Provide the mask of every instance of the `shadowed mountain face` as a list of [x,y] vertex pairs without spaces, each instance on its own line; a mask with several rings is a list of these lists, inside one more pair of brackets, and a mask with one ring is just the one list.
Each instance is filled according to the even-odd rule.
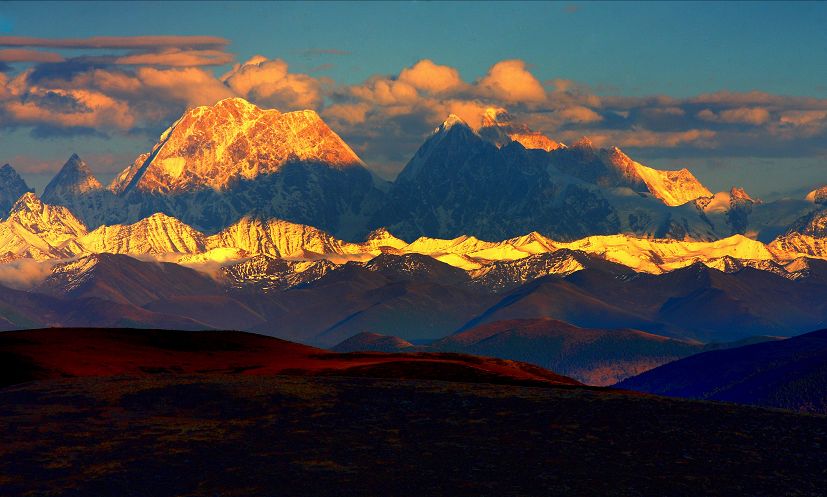
[[0,285],[0,329],[11,330],[24,328],[81,326],[92,327],[160,327],[168,329],[193,330],[207,328],[207,325],[177,314],[167,314],[150,311],[133,305],[120,303],[95,297],[90,298],[68,299],[58,298],[40,294],[9,289]]
[[0,218],[5,218],[11,208],[20,197],[27,192],[33,191],[19,175],[15,169],[10,164],[5,164],[0,169]]
[[432,344],[434,350],[453,351],[481,355],[517,359],[538,365],[571,376],[589,385],[611,385],[622,379],[639,373],[665,363],[700,352],[704,346],[699,343],[666,338],[635,330],[581,328],[551,319],[497,321],[449,336]]
[[81,195],[87,192],[103,189],[103,185],[95,178],[91,170],[85,162],[75,153],[69,159],[45,188],[42,197],[45,202],[54,204],[59,203],[63,200],[68,200],[71,196]]
[[95,254],[72,261],[56,265],[47,279],[34,290],[56,296],[71,298],[95,297],[121,303],[129,303],[140,306],[161,299],[184,295],[193,296],[220,295],[224,293],[222,287],[214,280],[205,274],[176,264],[168,263],[142,262],[128,256],[113,254]]
[[355,239],[367,232],[359,221],[377,204],[382,193],[376,188],[372,174],[361,166],[344,169],[331,168],[327,164],[315,162],[286,163],[278,172],[267,173],[252,180],[242,179],[234,180],[224,191],[207,188],[194,188],[176,192],[161,192],[133,190],[126,192],[119,198],[124,203],[128,217],[116,221],[121,222],[133,222],[157,212],[177,217],[186,223],[208,232],[214,232],[231,225],[243,216],[253,213],[318,227],[345,239]]
[[102,220],[118,221],[124,219],[125,212],[113,193],[102,185],[85,162],[76,154],[72,154],[67,161],[47,185],[42,194],[42,199],[46,204],[65,206],[89,227],[95,227],[100,224]]
[[221,273],[228,286],[241,292],[254,294],[261,292],[268,293],[274,291],[283,290],[305,284],[320,278],[337,267],[337,265],[327,260],[311,261],[293,261],[280,258],[258,255],[234,264],[230,264],[221,268]]
[[429,236],[453,237],[465,234],[491,239],[512,237],[535,230],[559,240],[570,240],[592,235],[622,233],[681,239],[715,239],[749,231],[767,233],[789,224],[799,216],[812,210],[812,205],[805,202],[759,204],[735,187],[730,194],[714,195],[687,170],[659,171],[637,163],[617,148],[597,149],[586,139],[566,148],[549,140],[522,140],[519,133],[509,136],[508,129],[497,125],[483,126],[478,133],[455,116],[450,116],[426,141],[402,171],[386,197],[386,205],[374,218],[373,225],[387,226],[403,237]]
[[600,270],[586,269],[561,279],[556,277],[541,278],[505,294],[499,302],[463,326],[463,330],[482,324],[502,320],[548,317],[584,327],[627,327],[663,335],[707,341],[732,341],[756,335],[794,335],[815,327],[827,317],[827,306],[822,297],[827,291],[826,265],[821,261],[814,261],[806,277],[790,280],[770,272],[746,268],[733,273],[726,273],[698,264],[660,275],[639,274],[618,277]]
[[418,254],[406,254],[401,256],[386,254],[382,254],[364,264],[365,269],[381,274],[391,280],[400,281],[424,281],[454,286],[470,286],[470,278],[467,272],[459,268],[451,266],[426,255]]
[[523,319],[508,321],[499,321],[479,326],[424,345],[415,345],[397,337],[366,332],[354,335],[331,349],[343,352],[370,351],[389,352],[432,351],[458,352],[523,361],[562,373],[588,385],[607,386],[667,363],[708,350],[718,350],[779,339],[775,337],[754,337],[736,342],[703,344],[695,341],[673,339],[629,329],[602,329],[578,327],[550,319]]
[[[155,315],[176,316],[187,325],[185,329],[249,329],[262,324],[266,319],[245,305],[242,296],[236,297],[228,294],[224,284],[201,272],[177,264],[140,261],[127,256],[114,254],[95,254],[71,261],[55,265],[47,278],[33,290],[37,292],[65,299],[69,302],[78,301],[91,298],[113,302],[128,307],[136,306],[142,308],[142,312],[153,319]],[[76,326],[94,323],[98,316],[90,315],[87,320],[73,322]],[[152,326],[152,321],[142,324],[136,320],[132,325],[145,327]]]
[[484,238],[506,238],[537,230],[563,239],[574,238],[586,231],[594,234],[617,233],[622,225],[608,202],[595,189],[574,179],[553,182],[546,171],[548,164],[545,151],[528,151],[516,141],[500,148],[478,136],[466,123],[448,118],[417,152],[399,176],[388,196],[388,204],[378,214],[374,224],[384,226],[403,237],[415,238],[420,235],[450,237],[471,233]]
[[580,251],[567,249],[560,249],[549,253],[542,253],[515,260],[496,261],[489,266],[472,272],[476,277],[471,284],[476,287],[499,293],[503,293],[545,276],[552,275],[564,277],[586,268],[590,268],[619,277],[630,276],[636,273],[628,267],[593,256]]
[[332,346],[360,332],[371,331],[387,334],[397,334],[407,340],[437,339],[450,334],[471,316],[476,315],[494,302],[496,298],[462,286],[457,286],[432,279],[433,273],[400,273],[396,265],[384,270],[374,265],[372,269],[349,263],[315,281],[274,295],[247,297],[246,302],[259,313],[266,316],[268,325],[249,330],[322,346]]
[[621,388],[678,397],[736,402],[827,414],[827,337],[827,329],[780,341],[755,344],[726,350],[703,353],[668,364],[620,382],[617,386]]

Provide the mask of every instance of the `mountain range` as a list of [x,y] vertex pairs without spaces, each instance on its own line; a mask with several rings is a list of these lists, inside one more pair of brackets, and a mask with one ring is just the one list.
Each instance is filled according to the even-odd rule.
[[[827,317],[823,295],[827,294],[827,261],[805,258],[795,272],[783,274],[741,265],[727,273],[700,263],[659,274],[644,273],[581,251],[562,250],[522,258],[516,268],[497,261],[497,277],[485,280],[491,272],[474,279],[475,270],[467,271],[419,253],[381,254],[366,261],[348,261],[341,265],[325,259],[301,260],[259,255],[237,262],[194,267],[151,258],[143,261],[123,254],[91,254],[63,261],[47,261],[43,277],[23,291],[4,287],[0,316],[5,330],[43,326],[165,326],[184,329],[239,329],[329,347],[365,332],[378,333],[439,350],[492,354],[553,367],[586,382],[607,384],[682,356],[708,349],[706,344],[744,340],[757,335],[792,336],[821,326]],[[565,259],[579,268],[549,273],[549,260]],[[563,349],[571,356],[561,363]]]
[[[422,254],[468,272],[473,279],[493,279],[500,271],[528,271],[522,281],[547,274],[571,273],[583,268],[576,254],[588,254],[639,272],[660,274],[699,262],[729,272],[748,266],[794,278],[810,259],[825,259],[825,226],[827,211],[817,211],[803,218],[784,235],[767,244],[738,235],[711,241],[690,241],[641,237],[623,234],[594,236],[567,242],[551,239],[537,232],[493,242],[466,235],[451,239],[420,237],[409,243],[383,228],[373,231],[360,242],[348,242],[311,226],[248,214],[223,230],[210,235],[200,231],[169,215],[157,213],[131,224],[101,225],[92,231],[65,206],[45,204],[34,193],[26,192],[14,203],[7,218],[0,223],[3,260],[32,259],[40,261],[56,260],[96,253],[114,253],[153,258],[188,264],[235,261],[257,256],[306,261],[326,260],[336,264],[352,261],[365,262],[381,254]],[[536,273],[538,263],[546,268]]]
[[477,128],[452,115],[434,130],[394,182],[381,181],[315,112],[263,110],[237,97],[189,110],[166,130],[151,151],[141,155],[107,187],[98,181],[84,160],[73,154],[38,198],[10,166],[0,167],[0,205],[9,213],[0,223],[0,326],[4,329],[57,326],[117,326],[247,330],[323,347],[414,348],[489,354],[532,362],[595,384],[608,384],[720,344],[763,336],[791,336],[825,326],[827,319],[827,193],[820,187],[802,199],[761,203],[739,188],[713,194],[689,170],[661,171],[636,162],[616,147],[601,149],[584,139],[567,146],[515,122],[506,113],[490,108]]
[[752,337],[744,341],[704,344],[694,340],[674,339],[632,329],[611,329],[583,328],[548,318],[497,321],[481,325],[454,334],[426,345],[416,345],[398,337],[369,332],[365,332],[352,336],[331,349],[342,352],[372,351],[383,352],[453,352],[503,358],[531,363],[576,379],[588,385],[611,386],[622,380],[671,362],[706,351],[724,349],[751,343],[777,340],[773,337]]
[[[513,121],[506,114],[490,108],[477,129],[453,115],[436,128],[392,184],[373,175],[356,153],[313,111],[282,112],[261,109],[238,97],[187,111],[161,135],[156,145],[124,170],[105,188],[78,156],[72,156],[43,192],[44,202],[66,206],[91,229],[102,225],[131,224],[160,211],[211,235],[251,214],[314,226],[341,238],[354,241],[383,226],[407,240],[422,236],[448,238],[465,235],[500,240],[535,231],[564,242],[593,235],[625,233],[647,237],[712,240],[741,233],[768,243],[795,222],[818,208],[823,198],[814,192],[805,199],[761,203],[736,187],[728,192],[711,193],[688,169],[673,171],[656,170],[635,161],[617,148],[598,149],[585,138],[568,147]],[[28,188],[10,167],[0,174],[0,207],[10,206]]]

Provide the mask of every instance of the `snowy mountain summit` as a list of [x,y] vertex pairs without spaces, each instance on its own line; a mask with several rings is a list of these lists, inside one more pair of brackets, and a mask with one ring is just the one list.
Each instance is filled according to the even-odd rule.
[[208,232],[214,232],[227,227],[250,213],[313,225],[347,238],[364,229],[362,220],[379,205],[381,180],[375,178],[352,149],[312,109],[283,113],[274,109],[262,109],[240,98],[228,98],[210,106],[202,106],[188,110],[164,132],[151,150],[138,156],[133,164],[118,174],[107,190],[109,197],[95,202],[102,208],[85,212],[82,216],[91,227],[135,222],[159,212],[175,217],[183,222]]
[[260,176],[277,172],[288,162],[316,163],[336,168],[363,165],[362,161],[344,141],[326,125],[316,112],[310,110],[282,113],[274,109],[264,110],[240,98],[228,98],[210,106],[197,107],[190,110],[164,132],[151,152],[140,158],[117,177],[112,186],[113,191],[127,193],[131,190],[162,193],[182,192],[201,187],[208,187],[218,191],[229,190],[234,182],[253,180]]
[[49,182],[44,191],[42,197],[45,202],[52,204],[60,204],[72,197],[103,189],[103,185],[96,179],[88,165],[76,154],[72,154],[68,160],[54,178]]

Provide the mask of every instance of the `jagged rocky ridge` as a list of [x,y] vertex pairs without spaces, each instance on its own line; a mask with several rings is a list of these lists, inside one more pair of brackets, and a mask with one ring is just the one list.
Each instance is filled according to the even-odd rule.
[[[741,235],[705,242],[642,238],[626,235],[593,236],[569,242],[553,240],[536,232],[496,242],[465,236],[449,239],[421,237],[409,243],[385,229],[376,230],[358,244],[339,239],[317,228],[281,220],[246,216],[227,228],[209,236],[173,217],[158,213],[131,224],[101,226],[91,231],[65,207],[45,204],[34,193],[26,193],[15,203],[8,218],[0,223],[0,244],[4,249],[0,256],[5,261],[27,258],[44,261],[101,253],[121,254],[189,264],[230,263],[273,265],[261,258],[277,258],[295,262],[325,260],[335,265],[351,261],[365,263],[382,254],[421,254],[468,272],[471,278],[496,286],[502,272],[522,275],[523,282],[548,274],[569,274],[583,268],[582,258],[588,255],[641,272],[659,274],[699,262],[728,272],[747,266],[772,271],[792,278],[807,265],[806,257],[824,258],[825,254],[807,246],[790,245],[791,234],[768,245]],[[824,214],[811,218],[798,236],[822,242]],[[291,264],[291,272],[301,272],[311,266]],[[248,260],[258,256],[255,264]],[[250,274],[240,269],[238,274]]]

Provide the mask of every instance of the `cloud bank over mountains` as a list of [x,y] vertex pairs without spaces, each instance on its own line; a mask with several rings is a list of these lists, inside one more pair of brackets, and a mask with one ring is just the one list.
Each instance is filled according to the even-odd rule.
[[[39,138],[85,135],[153,138],[188,106],[210,105],[223,98],[241,96],[261,106],[285,110],[312,109],[318,111],[375,170],[387,177],[395,176],[430,130],[450,112],[478,127],[487,108],[499,107],[555,140],[570,144],[587,135],[596,146],[618,145],[661,157],[819,157],[827,154],[827,99],[778,95],[757,91],[738,93],[723,91],[684,98],[656,95],[640,97],[605,94],[578,82],[562,79],[539,81],[528,62],[517,59],[495,61],[483,76],[466,81],[457,69],[426,57],[394,74],[375,75],[358,84],[342,84],[325,77],[291,71],[286,60],[258,55],[222,70],[235,61],[227,39],[208,36],[149,36],[60,39],[0,36],[0,123],[1,129],[28,132]],[[331,49],[314,48],[313,52],[351,58],[358,55]]]

